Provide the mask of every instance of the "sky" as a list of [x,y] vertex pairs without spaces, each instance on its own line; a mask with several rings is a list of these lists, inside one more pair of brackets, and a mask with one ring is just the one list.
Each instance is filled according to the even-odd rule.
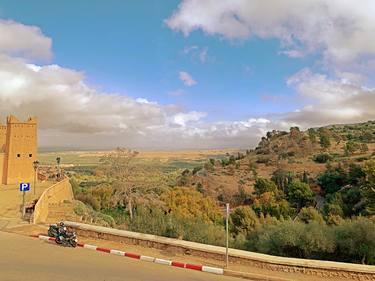
[[0,0],[0,118],[4,121],[6,115],[13,114],[24,120],[29,114],[39,117],[39,146],[90,148],[111,148],[116,146],[153,149],[187,149],[236,147],[252,148],[266,132],[273,129],[287,130],[292,126],[299,126],[303,129],[329,124],[360,122],[375,119],[375,39],[375,2],[371,0],[281,0],[276,2],[271,0],[186,0],[90,1],[86,0],[42,1]]

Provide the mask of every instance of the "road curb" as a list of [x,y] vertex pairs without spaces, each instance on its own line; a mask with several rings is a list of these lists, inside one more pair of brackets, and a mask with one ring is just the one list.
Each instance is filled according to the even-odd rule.
[[248,279],[254,281],[293,281],[292,279],[288,279],[279,277],[272,277],[264,275],[252,273],[236,271],[225,269],[224,270],[224,274],[222,275],[240,278]]
[[[78,243],[77,246],[83,248],[87,249],[106,253],[135,259],[143,261],[151,262],[159,264],[166,265],[187,269],[199,271],[220,275],[224,275],[224,269],[209,266],[192,264],[168,260],[147,256],[140,255],[135,253],[126,252],[114,249],[105,248],[103,247],[99,247],[95,245],[86,244],[82,243]],[[55,241],[55,238],[42,235],[31,235],[31,237],[38,238],[45,241]]]

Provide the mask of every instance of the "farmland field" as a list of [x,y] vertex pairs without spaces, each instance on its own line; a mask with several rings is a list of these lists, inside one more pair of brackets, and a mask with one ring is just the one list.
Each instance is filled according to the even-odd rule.
[[[157,167],[165,171],[171,171],[179,169],[192,168],[204,163],[209,158],[219,159],[225,157],[226,155],[235,153],[240,150],[232,149],[219,149],[215,150],[185,150],[167,151],[145,150],[140,150],[136,162],[141,165]],[[55,152],[43,152],[39,153],[39,160],[42,165],[55,165],[57,156],[61,158],[61,166],[66,168],[79,167],[91,167],[93,168],[99,164],[100,158],[111,151],[57,151]]]

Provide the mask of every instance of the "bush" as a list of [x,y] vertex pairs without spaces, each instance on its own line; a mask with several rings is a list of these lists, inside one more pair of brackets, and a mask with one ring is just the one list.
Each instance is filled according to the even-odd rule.
[[264,253],[281,256],[285,256],[301,258],[324,258],[330,256],[335,250],[334,236],[332,230],[328,226],[319,224],[315,222],[307,224],[299,222],[288,221],[275,225],[266,225],[252,233],[247,244],[248,250],[257,251]]
[[352,221],[350,220],[346,221],[340,225],[335,228],[335,233],[337,244],[337,256],[340,261],[345,261],[358,263],[375,264],[375,225],[371,220],[363,218],[359,218]]
[[303,207],[298,215],[298,220],[305,223],[316,222],[320,224],[324,224],[324,220],[323,217],[315,208],[311,207]]
[[248,206],[241,206],[237,208],[236,208],[232,214],[230,215],[231,223],[231,232],[235,233],[236,235],[240,233],[244,234],[245,236],[255,229],[255,227],[259,225],[259,220],[257,216],[253,210]]
[[313,159],[315,162],[320,163],[325,163],[332,160],[333,158],[330,154],[326,153],[322,153],[322,154],[315,155]]
[[255,183],[254,185],[254,189],[257,195],[260,195],[266,192],[275,192],[277,191],[277,187],[275,183],[273,181],[266,179],[262,178],[258,178]]

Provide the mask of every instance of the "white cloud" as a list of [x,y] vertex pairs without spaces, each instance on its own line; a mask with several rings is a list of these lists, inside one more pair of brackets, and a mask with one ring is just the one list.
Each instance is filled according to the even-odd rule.
[[211,35],[219,35],[231,39],[246,39],[252,36],[257,36],[261,38],[277,38],[281,40],[284,54],[294,57],[299,57],[308,52],[322,50],[324,56],[327,61],[334,62],[336,66],[345,67],[346,64],[375,53],[375,40],[371,40],[375,33],[375,2],[371,0],[363,0],[359,2],[355,0],[303,0],[282,0],[278,1],[266,0],[223,0],[219,1],[213,0],[200,1],[196,0],[183,0],[171,17],[166,20],[166,24],[172,29],[180,31],[187,35],[198,28]]
[[[290,77],[287,82],[289,86],[294,88],[305,101],[307,105],[294,111],[279,115],[233,121],[209,122],[205,121],[206,113],[193,110],[186,111],[175,105],[163,105],[141,97],[136,99],[115,93],[107,93],[96,90],[86,83],[84,73],[56,65],[31,64],[24,61],[25,58],[46,58],[52,54],[50,46],[42,48],[44,44],[32,44],[27,48],[20,43],[14,44],[13,49],[0,43],[0,116],[3,121],[7,114],[14,114],[23,119],[30,115],[39,116],[40,132],[40,144],[45,145],[56,146],[109,147],[122,146],[172,149],[177,148],[248,147],[255,145],[266,131],[274,129],[285,129],[297,125],[304,127],[335,123],[363,121],[375,118],[375,90],[360,86],[361,76],[351,72],[341,72],[337,74],[339,78],[334,79],[322,74],[312,73],[309,69],[305,69]],[[14,32],[14,25],[22,26],[20,34],[27,38],[32,37],[37,34],[51,42],[49,38],[44,37],[38,29],[15,23],[4,25]],[[191,86],[197,83],[187,72],[180,71],[180,78],[186,85]],[[3,30],[2,34],[10,33]],[[14,34],[14,38],[19,38]]]
[[50,59],[52,55],[51,49],[52,41],[51,39],[43,35],[41,31],[38,27],[32,26],[27,26],[13,21],[7,20],[0,20],[0,53],[21,56],[28,59]]
[[307,105],[294,112],[288,113],[281,116],[282,121],[300,125],[305,128],[312,126],[318,126],[327,124],[344,123],[352,123],[365,121],[375,119],[375,112],[373,109],[375,106],[375,90],[360,86],[359,84],[351,83],[345,80],[333,79],[329,79],[326,75],[313,73],[309,69],[304,69],[293,76],[288,80],[288,84],[296,89],[299,95],[309,101]]
[[[154,148],[202,148],[236,146],[248,146],[255,142],[268,122],[263,119],[252,119],[245,121],[223,122],[208,123],[203,121],[206,113],[192,110],[187,112],[175,105],[162,105],[141,97],[135,99],[120,94],[100,92],[86,83],[84,73],[82,72],[52,64],[45,65],[25,62],[25,58],[48,58],[52,53],[50,44],[45,45],[50,39],[43,36],[38,28],[26,26],[13,22],[2,26],[2,34],[9,34],[14,31],[12,42],[18,37],[17,32],[26,38],[31,38],[39,34],[42,43],[36,40],[30,42],[36,42],[29,46],[18,43],[6,48],[0,44],[0,117],[3,123],[7,114],[14,114],[20,119],[24,119],[31,115],[39,117],[40,142],[41,146],[70,146],[90,148],[124,146]],[[197,84],[188,73],[181,71],[181,79],[188,85]],[[21,29],[14,29],[15,25]]]
[[192,112],[184,113],[179,113],[173,116],[172,119],[173,119],[172,123],[176,124],[182,127],[186,127],[187,124],[191,122],[195,122],[206,116],[207,114],[203,112],[191,111]]
[[190,74],[184,71],[180,71],[179,73],[179,77],[180,79],[184,84],[185,85],[190,87],[196,85],[197,83]]
[[196,45],[191,45],[193,46],[187,46],[183,49],[182,53],[186,55],[190,55],[193,60],[197,60],[202,63],[206,63],[208,61],[212,61],[212,58],[209,58],[208,53],[208,48],[207,46],[203,47],[200,47]]

